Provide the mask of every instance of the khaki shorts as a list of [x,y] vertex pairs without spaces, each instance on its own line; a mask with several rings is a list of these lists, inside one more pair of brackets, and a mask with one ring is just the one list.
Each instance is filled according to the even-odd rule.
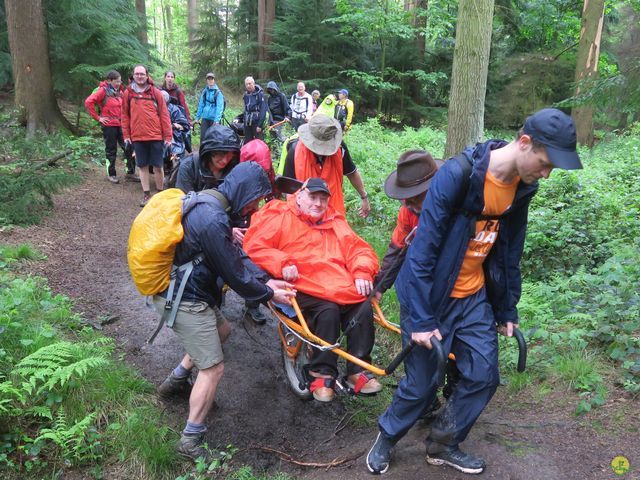
[[[197,368],[201,370],[217,365],[223,361],[223,352],[218,331],[218,327],[227,321],[217,307],[211,308],[206,302],[196,301],[182,301],[179,306],[173,329],[185,351],[190,356]],[[164,311],[165,299],[157,294],[153,299],[156,309],[161,316]]]

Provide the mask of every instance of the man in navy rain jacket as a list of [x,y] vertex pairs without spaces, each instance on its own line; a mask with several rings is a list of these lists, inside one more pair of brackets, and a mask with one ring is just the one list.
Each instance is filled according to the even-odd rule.
[[[218,310],[222,299],[222,288],[225,283],[247,300],[265,302],[272,298],[279,302],[290,303],[289,297],[295,296],[290,283],[272,279],[255,265],[234,241],[229,216],[234,214],[249,215],[257,210],[259,202],[271,193],[271,185],[265,171],[254,161],[236,166],[217,189],[226,202],[207,192],[190,192],[196,202],[183,219],[184,238],[177,246],[173,264],[183,265],[202,255],[202,260],[195,263],[180,301],[173,329],[186,352],[182,360],[158,389],[161,396],[167,397],[188,391],[191,372],[194,366],[198,368],[198,374],[189,398],[189,417],[177,448],[179,453],[194,460],[200,457],[210,459],[211,455],[204,445],[207,428],[204,422],[215,398],[216,391],[224,370],[222,344],[232,331]],[[167,292],[154,296],[154,303],[160,315],[164,311]],[[183,272],[179,271],[176,277],[176,285],[181,284]]]
[[379,434],[366,459],[368,470],[378,475],[388,470],[393,448],[430,406],[436,395],[436,358],[431,343],[432,336],[441,341],[446,354],[452,352],[456,356],[460,379],[446,405],[436,418],[426,442],[428,464],[447,465],[469,474],[480,474],[485,468],[484,460],[462,451],[458,448],[495,392],[499,380],[497,331],[510,337],[518,322],[517,305],[521,292],[520,261],[524,247],[529,203],[537,191],[539,179],[548,177],[553,168],[572,169],[582,168],[576,149],[575,125],[570,117],[556,109],[544,109],[529,117],[513,143],[491,140],[466,149],[463,154],[470,164],[466,174],[462,162],[452,160],[445,163],[434,177],[422,208],[418,229],[396,282],[404,345],[412,341],[418,344],[405,359],[405,376],[401,381],[390,406],[379,418]]
[[268,108],[264,93],[261,87],[255,83],[254,77],[248,76],[245,80],[245,93],[243,97],[244,103],[244,144],[255,138],[264,139],[263,126]]

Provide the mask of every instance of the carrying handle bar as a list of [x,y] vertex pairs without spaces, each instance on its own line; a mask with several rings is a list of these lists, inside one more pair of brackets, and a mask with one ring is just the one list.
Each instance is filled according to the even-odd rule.
[[527,346],[526,342],[522,333],[518,328],[514,328],[513,335],[517,341],[519,353],[518,356],[517,371],[521,373],[525,371],[526,367],[527,355]]
[[[445,370],[447,359],[444,353],[444,351],[440,342],[434,335],[430,340],[433,348],[436,352],[437,364],[437,382],[438,388],[444,384]],[[409,353],[410,353],[417,344],[413,340],[403,348],[403,349],[390,363],[385,370],[386,375],[392,374]]]

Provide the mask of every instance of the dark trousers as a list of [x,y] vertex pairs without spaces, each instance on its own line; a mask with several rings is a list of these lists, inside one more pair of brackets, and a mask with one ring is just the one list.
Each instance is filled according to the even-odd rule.
[[107,161],[107,170],[109,176],[116,176],[116,171],[115,164],[117,153],[117,147],[119,144],[122,150],[123,150],[126,161],[127,169],[127,173],[134,173],[135,167],[132,157],[132,152],[131,147],[125,148],[122,131],[121,127],[115,126],[102,126],[103,137],[105,142],[105,154]]
[[[373,323],[373,314],[370,301],[358,311],[363,303],[343,306],[302,293],[298,291],[296,299],[312,332],[319,337],[332,344],[336,342],[339,337],[341,329],[344,330],[351,319],[359,311],[359,323],[347,334],[347,351],[354,356],[368,362],[372,361],[370,355],[374,344],[375,334]],[[310,367],[311,371],[336,377],[338,374],[337,363],[338,356],[333,352],[314,349]],[[351,375],[363,371],[361,367],[347,361],[347,374]]]
[[297,132],[298,128],[305,123],[305,119],[303,118],[291,118],[291,124],[294,130]]
[[259,139],[264,140],[264,131],[257,132],[258,125],[247,125],[245,122],[244,129],[244,144],[245,144],[254,139]]
[[[451,352],[455,354],[460,377],[442,412],[436,417],[427,441],[429,452],[434,453],[459,444],[466,438],[471,428],[494,394],[499,381],[498,364],[498,346],[494,315],[484,289],[464,299],[450,299],[441,317],[440,331],[443,337],[442,345],[445,353]],[[405,359],[405,375],[402,379],[390,405],[378,420],[381,433],[390,439],[396,441],[406,434],[432,403],[436,394],[436,353],[423,347],[415,347]],[[406,320],[408,314],[407,307],[402,305],[400,309],[403,346],[411,340]]]
[[216,123],[212,120],[205,119],[201,119],[200,128],[200,139],[201,143],[204,138],[207,131],[211,126],[215,124]]

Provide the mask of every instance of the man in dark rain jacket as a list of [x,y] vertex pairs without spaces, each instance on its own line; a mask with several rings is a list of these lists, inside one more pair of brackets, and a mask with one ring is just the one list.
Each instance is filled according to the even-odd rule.
[[[291,117],[291,108],[285,95],[279,89],[275,81],[271,81],[267,83],[266,91],[269,95],[267,101],[271,118],[270,123],[273,125]],[[272,136],[283,142],[285,139],[281,132],[283,126],[282,124],[273,128],[271,131]]]
[[[271,185],[264,170],[253,161],[236,166],[217,189],[218,196],[206,191],[195,193],[195,204],[183,219],[184,239],[177,245],[174,261],[175,265],[183,265],[193,261],[193,270],[188,278],[179,306],[173,329],[186,352],[184,358],[157,390],[165,397],[188,390],[191,371],[194,366],[198,368],[198,374],[190,395],[188,420],[177,448],[179,453],[195,460],[199,457],[211,458],[210,452],[204,447],[206,430],[205,419],[214,401],[217,387],[224,371],[222,345],[232,330],[219,312],[222,296],[222,288],[225,283],[247,300],[265,302],[272,298],[277,301],[288,303],[295,293],[285,289],[294,287],[287,282],[272,279],[255,265],[234,242],[229,218],[230,214],[248,215],[257,210],[260,201],[271,192]],[[154,303],[159,313],[164,311],[167,292],[154,296]],[[176,284],[181,284],[183,272],[177,271]]]
[[268,107],[264,97],[264,93],[261,87],[255,83],[253,77],[249,76],[245,78],[245,93],[243,97],[244,105],[244,142],[247,143],[255,138],[264,139],[263,127],[265,120]]
[[431,343],[433,336],[441,341],[445,353],[455,353],[460,378],[446,404],[434,421],[426,443],[426,461],[431,465],[446,465],[468,474],[479,474],[485,470],[485,460],[458,449],[499,385],[497,331],[510,337],[518,321],[517,306],[521,291],[520,259],[524,248],[529,203],[537,191],[539,179],[548,177],[553,168],[572,169],[582,168],[576,149],[575,125],[569,116],[556,109],[544,109],[527,118],[515,141],[491,140],[466,149],[461,158],[447,161],[434,177],[423,204],[417,233],[396,281],[404,345],[411,341],[417,345],[405,359],[405,373],[390,405],[379,419],[379,434],[366,459],[368,471],[378,474],[388,471],[392,449],[432,404],[437,390],[436,358]]

